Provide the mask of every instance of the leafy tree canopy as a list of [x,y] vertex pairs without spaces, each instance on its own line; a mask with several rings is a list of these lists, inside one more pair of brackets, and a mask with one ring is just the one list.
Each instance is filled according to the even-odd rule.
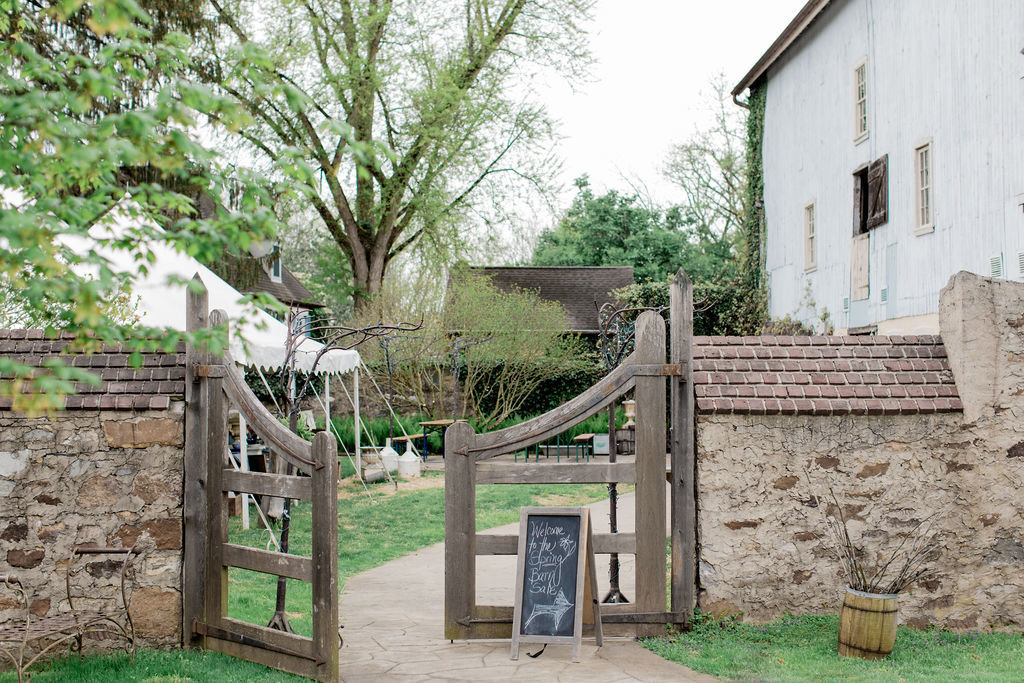
[[566,214],[554,228],[541,234],[532,259],[533,265],[596,266],[633,266],[637,281],[662,281],[671,276],[681,267],[696,281],[722,278],[731,268],[731,242],[719,239],[687,221],[683,208],[675,207],[665,210],[643,204],[637,195],[626,195],[613,190],[599,196],[595,195],[586,176],[576,179],[577,194]]
[[536,291],[500,291],[490,279],[458,267],[451,280],[442,320],[445,330],[451,335],[450,344],[461,357],[461,373],[465,389],[461,411],[465,415],[472,410],[483,430],[499,424],[519,410],[529,396],[545,378],[580,356],[577,339],[568,334],[567,314],[560,303],[541,299]]
[[594,0],[260,0],[210,0],[223,30],[203,46],[195,71],[201,79],[225,93],[252,115],[254,124],[239,131],[246,152],[276,163],[295,162],[307,199],[348,262],[357,306],[380,291],[384,276],[394,259],[415,246],[445,256],[463,239],[467,222],[488,219],[511,194],[548,185],[552,128],[542,106],[524,95],[522,85],[540,68],[573,75],[588,63],[581,25]]
[[[190,61],[187,39],[176,30],[153,30],[153,20],[132,0],[35,0],[8,0],[0,4],[0,204],[0,284],[6,313],[20,322],[42,324],[49,333],[67,332],[71,343],[87,348],[105,342],[126,344],[141,363],[140,351],[159,346],[173,349],[182,339],[220,349],[225,341],[224,330],[192,335],[133,324],[125,294],[137,272],[145,272],[153,258],[152,245],[161,241],[202,261],[269,236],[275,227],[268,187],[254,177],[220,165],[215,157],[192,134],[201,119],[211,118],[236,131],[251,123],[244,109],[183,78]],[[0,395],[12,397],[16,408],[43,410],[61,406],[60,396],[74,390],[74,381],[98,382],[97,377],[54,361],[35,369],[3,356],[0,361]],[[200,192],[226,198],[230,188],[237,210],[199,219],[190,198]],[[137,265],[136,272],[117,272],[107,255],[117,251],[129,252]]]

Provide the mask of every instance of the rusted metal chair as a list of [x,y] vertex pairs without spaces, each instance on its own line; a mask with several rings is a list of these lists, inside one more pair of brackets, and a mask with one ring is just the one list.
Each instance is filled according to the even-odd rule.
[[[136,547],[123,548],[75,546],[67,563],[65,577],[67,608],[62,613],[41,617],[33,617],[28,591],[19,578],[12,574],[0,574],[0,584],[19,596],[24,617],[9,622],[0,627],[0,653],[14,664],[18,674],[19,682],[24,680],[26,670],[42,657],[64,643],[69,643],[71,651],[82,654],[84,636],[113,637],[125,641],[125,651],[134,657],[135,645],[135,634],[130,612],[130,595],[126,582],[134,561],[140,554]],[[98,555],[124,555],[120,568],[120,600],[87,595],[75,579],[85,567],[79,558]]]

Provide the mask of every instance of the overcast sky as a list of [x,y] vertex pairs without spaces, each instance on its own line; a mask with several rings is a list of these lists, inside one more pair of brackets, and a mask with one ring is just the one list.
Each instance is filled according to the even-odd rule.
[[565,166],[562,181],[566,188],[563,202],[566,206],[574,194],[571,180],[587,172],[596,191],[611,189],[629,190],[629,182],[645,184],[654,200],[663,204],[683,199],[661,176],[661,168],[671,144],[684,141],[705,118],[710,80],[720,72],[725,74],[730,91],[768,47],[799,10],[806,0],[599,0],[590,33],[592,53],[598,61],[592,70],[593,82],[578,87],[575,93],[565,84],[557,84],[541,95],[553,116],[562,122],[560,129],[565,138],[560,149]]

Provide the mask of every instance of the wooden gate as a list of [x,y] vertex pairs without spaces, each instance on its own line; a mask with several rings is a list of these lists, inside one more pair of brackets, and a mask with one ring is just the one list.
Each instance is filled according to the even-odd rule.
[[[186,644],[210,649],[311,678],[334,681],[338,680],[337,481],[337,447],[333,436],[319,432],[311,444],[289,431],[261,406],[227,351],[221,358],[191,347],[187,348],[186,403],[183,628]],[[228,543],[228,492],[270,495],[312,502],[312,557],[297,556]],[[240,568],[312,583],[313,638],[309,638],[228,618],[228,568]],[[227,422],[228,400],[273,452],[309,476],[293,476],[237,471],[227,463]],[[189,331],[228,322],[222,310],[207,314],[208,301],[206,293],[188,295],[187,318]]]
[[[476,534],[476,484],[567,483],[636,483],[635,533],[594,534],[595,553],[633,553],[636,557],[636,594],[634,603],[601,606],[602,623],[634,624],[638,636],[659,635],[666,623],[687,624],[692,613],[695,591],[695,531],[693,398],[692,377],[692,288],[689,280],[681,270],[670,287],[671,363],[665,364],[665,323],[661,316],[649,311],[638,318],[635,350],[623,363],[590,389],[546,414],[507,429],[476,435],[471,426],[461,421],[450,426],[445,437],[445,638],[511,638],[513,606],[476,605],[476,555],[516,555],[519,537]],[[563,463],[525,464],[485,462],[497,456],[517,452],[562,432],[608,407],[614,400],[635,389],[636,411],[636,456],[634,463]],[[671,486],[671,611],[666,612],[665,552],[666,406],[666,377],[671,382],[671,463],[668,475]]]

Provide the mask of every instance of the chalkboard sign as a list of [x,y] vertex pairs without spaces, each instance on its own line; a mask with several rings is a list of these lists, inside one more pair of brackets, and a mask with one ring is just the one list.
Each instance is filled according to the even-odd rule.
[[598,646],[602,640],[601,628],[596,593],[596,583],[588,508],[521,508],[516,591],[513,624],[512,659],[518,659],[519,643],[573,643],[573,661],[578,661],[584,609],[593,619]]

